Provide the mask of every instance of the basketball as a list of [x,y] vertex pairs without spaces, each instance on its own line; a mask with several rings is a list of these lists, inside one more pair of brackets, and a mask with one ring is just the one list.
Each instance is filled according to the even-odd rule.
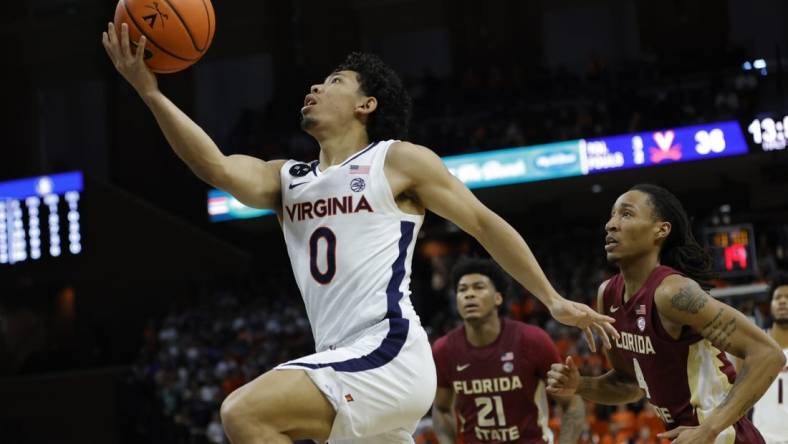
[[122,23],[127,23],[131,46],[136,48],[136,43],[143,34],[147,40],[144,57],[147,66],[155,73],[173,73],[184,69],[193,64],[203,56],[211,44],[215,31],[215,14],[210,0],[119,0],[114,17],[114,23],[119,32]]

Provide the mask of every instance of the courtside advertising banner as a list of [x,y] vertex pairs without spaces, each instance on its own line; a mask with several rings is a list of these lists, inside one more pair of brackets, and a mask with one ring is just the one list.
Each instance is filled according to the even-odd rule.
[[575,176],[584,174],[579,141],[564,142],[483,152],[463,155],[444,157],[443,160],[450,172],[471,189]]

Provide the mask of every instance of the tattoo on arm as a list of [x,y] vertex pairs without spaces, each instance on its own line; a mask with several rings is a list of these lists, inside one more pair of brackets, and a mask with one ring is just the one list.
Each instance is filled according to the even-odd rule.
[[[719,309],[714,318],[704,326],[701,329],[700,333],[706,338],[715,346],[722,350],[726,351],[730,349],[731,345],[731,337],[735,332],[737,328],[735,316],[728,319],[724,318],[724,309]],[[706,293],[694,290],[691,286],[685,286],[671,298],[671,305],[675,309],[693,314],[697,314],[708,302],[708,296]]]
[[722,320],[723,310],[721,307],[715,316],[715,317],[702,328],[700,333],[714,345],[722,350],[729,350],[731,345],[731,335],[733,335],[737,328],[735,317],[728,320]]
[[707,297],[705,293],[699,292],[695,292],[688,286],[684,287],[676,294],[671,299],[671,304],[675,309],[688,312],[696,315],[700,309],[704,307],[707,302]]
[[614,370],[612,370],[602,376],[592,377],[581,377],[580,384],[577,393],[583,397],[597,403],[608,405],[614,405],[639,401],[646,394],[638,387],[637,382],[628,378],[623,378]]

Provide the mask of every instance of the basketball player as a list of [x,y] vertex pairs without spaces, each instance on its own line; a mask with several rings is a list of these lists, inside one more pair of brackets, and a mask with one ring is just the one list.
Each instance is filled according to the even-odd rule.
[[[435,432],[441,444],[466,443],[554,443],[553,434],[548,425],[549,410],[545,390],[545,383],[551,364],[561,362],[559,352],[550,337],[540,328],[500,317],[499,311],[507,283],[506,277],[491,260],[467,259],[459,262],[452,271],[451,282],[455,285],[457,307],[464,324],[437,340],[432,348],[436,365],[438,386],[432,413]],[[568,397],[555,396],[563,408],[560,443],[576,443],[585,422],[584,401],[577,395]]]
[[435,394],[435,373],[429,342],[409,299],[411,263],[418,231],[427,208],[443,216],[477,238],[510,274],[543,301],[557,320],[580,327],[586,333],[615,334],[609,318],[561,297],[550,285],[523,239],[508,224],[481,204],[468,189],[448,172],[437,155],[426,148],[394,139],[406,136],[411,101],[397,75],[375,57],[355,53],[306,95],[302,110],[302,128],[320,143],[319,159],[309,163],[287,160],[266,161],[243,155],[224,156],[207,134],[163,95],[142,59],[145,42],[142,38],[135,56],[130,49],[127,26],[123,24],[119,37],[110,22],[102,41],[117,70],[134,88],[152,112],[175,153],[204,181],[228,192],[249,207],[275,209],[281,222],[294,275],[305,302],[318,353],[279,366],[231,393],[221,405],[223,428],[233,443],[282,443],[297,439],[390,443],[413,442],[411,435],[419,419],[428,410]]
[[[788,444],[788,367],[783,367],[778,376],[765,393],[755,404],[753,414],[753,423],[763,436],[767,444]],[[771,316],[773,323],[768,333],[782,349],[782,353],[788,360],[788,275],[779,273],[772,283],[771,288],[772,301],[770,307]]]
[[[548,392],[566,395],[576,393],[594,402],[613,405],[638,401],[645,396],[661,417],[668,431],[658,435],[678,443],[760,443],[764,440],[747,418],[743,416],[761,396],[785,364],[785,358],[775,342],[737,310],[709,296],[705,290],[712,276],[709,256],[693,237],[687,215],[677,198],[665,189],[652,185],[637,185],[616,200],[606,227],[605,249],[608,261],[618,265],[620,273],[601,285],[598,292],[598,311],[612,315],[621,334],[609,354],[612,370],[600,377],[581,377],[571,359],[553,366],[548,375]],[[738,376],[724,352],[743,358],[743,363]]]

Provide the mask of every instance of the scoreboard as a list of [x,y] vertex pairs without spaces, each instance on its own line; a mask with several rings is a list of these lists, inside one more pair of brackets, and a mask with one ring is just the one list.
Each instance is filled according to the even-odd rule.
[[[788,115],[784,112],[763,112],[745,122],[723,121],[608,136],[586,138],[533,146],[516,147],[443,157],[443,161],[450,172],[471,189],[523,183],[570,177],[600,174],[624,170],[768,152],[788,151]],[[227,193],[219,190],[209,190],[207,210],[212,222],[272,215],[274,211],[249,208]]]
[[752,224],[738,224],[725,226],[709,227],[704,230],[704,236],[706,245],[712,254],[714,271],[722,277],[733,277],[754,275],[756,271],[756,259],[755,242]]
[[82,243],[80,221],[80,199],[83,188],[83,176],[79,171],[35,177],[4,182],[0,182],[0,266],[80,254],[82,250]]

